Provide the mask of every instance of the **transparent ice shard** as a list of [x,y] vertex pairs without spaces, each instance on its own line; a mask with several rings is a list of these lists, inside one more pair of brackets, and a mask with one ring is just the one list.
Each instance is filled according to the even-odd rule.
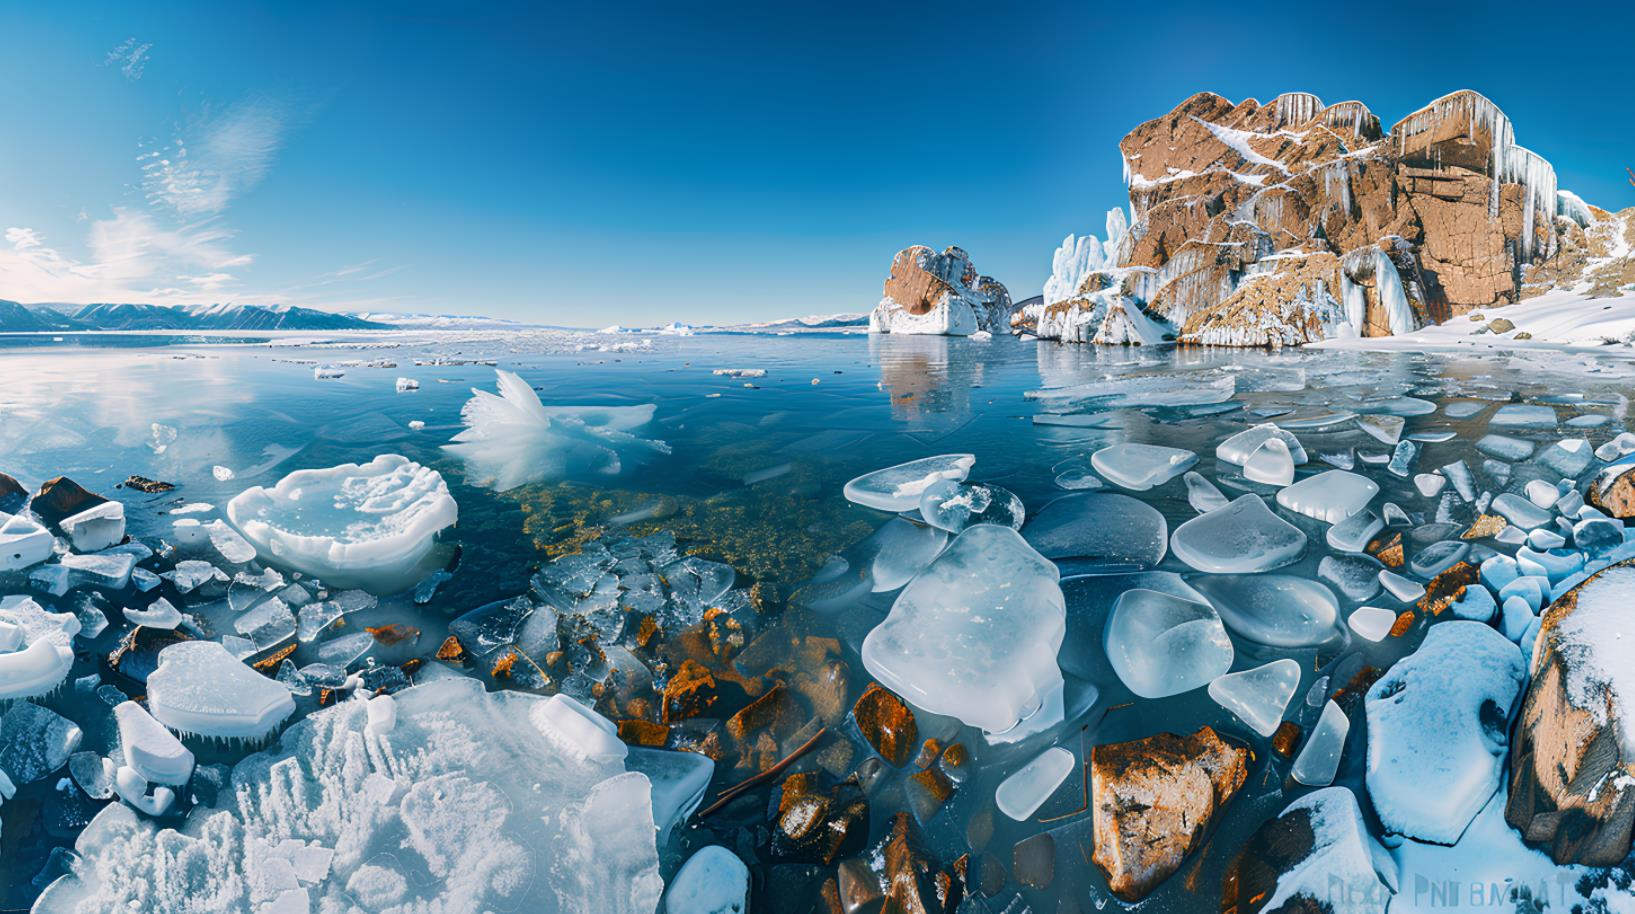
[[1269,737],[1276,731],[1284,711],[1299,685],[1302,671],[1299,662],[1288,658],[1283,658],[1252,669],[1220,676],[1209,683],[1208,694],[1215,702],[1234,714],[1259,735]]
[[1218,613],[1211,605],[1139,587],[1121,594],[1108,619],[1104,635],[1105,650],[1116,673],[1131,691],[1144,698],[1159,698],[1199,688],[1229,670],[1235,653]]

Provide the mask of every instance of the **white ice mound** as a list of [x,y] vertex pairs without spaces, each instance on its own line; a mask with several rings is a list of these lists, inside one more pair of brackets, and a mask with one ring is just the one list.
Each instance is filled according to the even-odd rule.
[[1497,789],[1508,745],[1508,720],[1527,671],[1519,648],[1494,629],[1480,622],[1454,621],[1434,625],[1414,653],[1396,663],[1369,690],[1365,698],[1368,729],[1366,783],[1374,806],[1386,831],[1421,840],[1452,845]]
[[147,781],[161,784],[176,785],[186,784],[194,768],[194,756],[181,742],[140,705],[132,701],[126,701],[114,707],[114,714],[125,759],[125,764]]
[[645,457],[672,452],[667,442],[638,436],[633,432],[650,423],[657,407],[653,404],[617,407],[595,406],[544,406],[533,389],[516,374],[496,368],[499,395],[476,389],[461,411],[465,427],[444,449],[461,457],[479,482],[502,492],[523,485],[583,474],[614,475]]
[[944,480],[962,482],[967,476],[976,459],[972,454],[949,454],[920,459],[864,474],[846,483],[843,490],[844,497],[851,502],[880,510],[898,512],[918,509],[924,492],[934,483]]
[[1268,570],[1292,563],[1300,557],[1308,539],[1302,531],[1275,515],[1259,496],[1251,493],[1241,496],[1225,506],[1186,521],[1171,534],[1171,548],[1175,555],[1195,569],[1215,573],[1243,573]]
[[227,739],[259,739],[269,734],[296,709],[289,690],[278,682],[256,672],[215,642],[189,641],[169,645],[160,652],[156,670],[148,677],[148,702],[151,715],[161,723],[183,733]]
[[74,657],[71,641],[81,628],[78,618],[70,613],[49,613],[28,596],[0,596],[0,701],[43,695],[56,689],[71,670]]
[[866,636],[862,650],[863,665],[882,685],[926,711],[952,716],[991,733],[1004,732],[1043,706],[1063,685],[1057,654],[1065,634],[1066,611],[1057,568],[1008,527],[980,523],[967,529],[898,596],[887,618]]
[[1290,511],[1332,524],[1337,524],[1363,510],[1380,489],[1375,482],[1359,474],[1343,470],[1329,470],[1299,481],[1279,491],[1276,496],[1278,504]]
[[270,489],[256,485],[233,498],[227,506],[227,518],[264,559],[316,576],[331,586],[389,590],[419,579],[419,566],[434,545],[436,533],[457,522],[457,506],[440,474],[399,455],[386,454],[365,463],[291,472]]
[[117,803],[104,809],[76,840],[79,861],[38,900],[36,914],[100,911],[185,911],[208,914],[266,911],[476,912],[487,911],[653,913],[661,892],[655,829],[688,810],[671,808],[655,823],[660,791],[647,775],[590,753],[565,751],[558,739],[539,730],[533,709],[547,699],[518,691],[486,693],[475,679],[444,679],[395,693],[396,721],[388,731],[370,730],[370,701],[348,700],[321,710],[287,730],[276,745],[237,764],[220,809],[196,808],[180,828],[160,830]]
[[20,570],[44,561],[52,555],[55,538],[43,526],[22,514],[10,515],[0,512],[0,572]]
[[1105,626],[1104,643],[1108,658],[1121,681],[1133,692],[1143,698],[1163,698],[1203,686],[1230,670],[1235,651],[1216,610],[1208,604],[1144,588],[1133,588],[1120,595]]

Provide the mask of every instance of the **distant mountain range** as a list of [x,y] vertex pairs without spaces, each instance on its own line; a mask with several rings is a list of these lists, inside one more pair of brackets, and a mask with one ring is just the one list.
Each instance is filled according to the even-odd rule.
[[[294,306],[229,304],[167,306],[138,303],[106,303],[83,305],[60,303],[23,304],[0,299],[0,333],[100,331],[208,331],[343,330],[586,330],[581,328],[529,323],[481,316],[378,312],[336,313]],[[605,331],[678,335],[713,332],[779,333],[866,328],[868,315],[851,313],[810,316],[744,324],[695,326],[680,322],[654,329],[609,328]]]
[[83,305],[39,304],[26,306],[16,302],[0,300],[0,332],[99,331],[156,330],[224,331],[391,329],[392,325],[349,315],[291,306],[222,304],[175,306],[129,303],[107,303]]

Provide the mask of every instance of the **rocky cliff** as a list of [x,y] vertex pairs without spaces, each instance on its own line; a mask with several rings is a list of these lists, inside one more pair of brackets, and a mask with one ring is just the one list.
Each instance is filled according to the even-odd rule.
[[1335,336],[1399,334],[1481,308],[1510,304],[1552,288],[1583,285],[1609,294],[1632,280],[1619,232],[1595,228],[1610,215],[1559,189],[1550,163],[1517,143],[1511,122],[1489,99],[1467,89],[1438,99],[1384,130],[1378,117],[1357,100],[1328,105],[1309,93],[1286,93],[1267,104],[1200,93],[1131,131],[1121,142],[1131,209],[1109,214],[1106,241],[1068,236],[1056,254],[1043,302],[1017,312],[1012,328],[1048,338],[1089,342],[1153,342],[1261,346],[1295,345]]
[[1011,298],[1005,286],[991,277],[978,274],[964,249],[952,245],[940,254],[925,246],[915,245],[901,251],[896,255],[884,286],[882,299],[869,316],[870,331],[878,333],[968,335],[976,332],[1002,330],[1008,326],[1012,309]]

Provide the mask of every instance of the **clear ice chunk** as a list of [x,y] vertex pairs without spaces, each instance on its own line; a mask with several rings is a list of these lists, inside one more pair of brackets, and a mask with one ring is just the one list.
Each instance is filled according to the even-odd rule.
[[1370,556],[1358,554],[1332,554],[1321,558],[1318,567],[1318,577],[1333,587],[1349,601],[1366,600],[1379,592],[1381,586],[1378,579],[1378,572],[1383,566],[1379,561]]
[[1342,552],[1362,552],[1366,546],[1385,526],[1384,521],[1371,510],[1363,509],[1331,526],[1325,537],[1329,547]]
[[1243,476],[1250,481],[1277,486],[1287,486],[1294,481],[1295,463],[1288,447],[1280,438],[1267,438],[1249,456],[1243,466]]
[[1171,547],[1178,558],[1197,570],[1216,573],[1242,573],[1270,570],[1296,561],[1304,550],[1308,539],[1303,532],[1275,515],[1259,496],[1251,493],[1238,497],[1227,506],[1191,519],[1179,526],[1171,536]]
[[1400,442],[1407,421],[1402,417],[1390,415],[1370,415],[1359,415],[1356,420],[1359,428],[1377,440],[1388,445],[1394,446]]
[[1015,821],[1027,821],[1063,782],[1076,766],[1076,757],[1071,751],[1060,746],[1054,746],[1045,750],[1002,781],[995,790],[995,804],[1001,812]]
[[1130,496],[1113,493],[1087,493],[1062,496],[1046,505],[1023,528],[1023,537],[1045,557],[1053,559],[1080,559],[1096,565],[1139,570],[1156,566],[1167,552],[1169,533],[1167,523],[1157,508]]
[[1482,453],[1490,457],[1512,462],[1524,460],[1531,456],[1535,448],[1534,442],[1498,434],[1488,434],[1477,441],[1475,447]]
[[1502,493],[1494,498],[1491,507],[1493,511],[1501,515],[1518,527],[1528,530],[1548,524],[1552,517],[1551,512],[1534,504],[1525,498],[1512,493]]
[[1325,471],[1301,480],[1280,490],[1276,497],[1279,505],[1296,513],[1332,524],[1338,524],[1362,511],[1379,491],[1378,484],[1364,476],[1349,471],[1336,469]]
[[183,614],[167,598],[159,597],[145,609],[123,608],[123,614],[126,620],[132,624],[154,629],[173,630],[183,621]]
[[964,481],[975,461],[974,454],[950,454],[920,459],[864,474],[846,483],[843,492],[845,498],[851,502],[884,511],[898,512],[916,509],[926,489],[939,480]]
[[1490,426],[1516,428],[1542,429],[1556,427],[1558,421],[1556,412],[1552,407],[1541,405],[1507,404],[1501,406],[1488,421]]
[[1291,770],[1292,778],[1305,786],[1324,787],[1332,783],[1337,772],[1349,731],[1349,721],[1341,708],[1332,700],[1327,700],[1318,721],[1311,731]]
[[1122,487],[1137,491],[1144,491],[1166,482],[1180,475],[1197,463],[1198,455],[1190,450],[1130,442],[1126,442],[1100,449],[1091,455],[1092,466],[1106,480]]
[[20,701],[12,704],[0,719],[0,773],[10,776],[10,784],[23,785],[42,779],[65,766],[83,738],[83,732],[76,724],[54,711],[27,701]]
[[1391,610],[1372,606],[1362,606],[1352,612],[1346,621],[1351,630],[1360,637],[1369,642],[1379,642],[1390,632],[1396,621],[1397,614]]
[[1261,423],[1229,437],[1215,448],[1217,460],[1240,466],[1246,464],[1251,454],[1269,439],[1276,438],[1285,444],[1295,464],[1305,464],[1308,459],[1307,453],[1296,436],[1272,423]]
[[1300,576],[1279,574],[1203,574],[1186,576],[1187,582],[1208,598],[1228,628],[1243,637],[1261,644],[1289,648],[1303,648],[1324,644],[1338,635],[1339,605],[1333,593],[1323,584]]
[[1229,501],[1220,489],[1203,476],[1195,471],[1188,471],[1183,478],[1187,488],[1188,501],[1192,508],[1201,514],[1227,505]]
[[1000,487],[986,484],[963,484],[950,480],[940,480],[928,487],[922,495],[919,508],[921,516],[928,525],[956,534],[976,523],[993,523],[1021,529],[1025,518],[1025,509],[1020,498],[1013,493]]
[[1134,588],[1123,593],[1116,602],[1106,624],[1104,644],[1109,660],[1120,679],[1133,693],[1144,698],[1160,698],[1200,688],[1230,669],[1235,652],[1218,613],[1210,604],[1142,588]]
[[1064,684],[1056,657],[1065,633],[1065,605],[1056,567],[1007,526],[976,525],[961,533],[942,555],[900,593],[886,619],[869,632],[863,643],[862,657],[866,670],[886,687],[923,710],[955,717],[970,725],[995,733],[1008,730],[1037,709]]
[[1288,658],[1283,658],[1252,669],[1223,675],[1210,682],[1207,691],[1212,700],[1235,715],[1262,737],[1270,737],[1279,726],[1283,713],[1299,685],[1302,671],[1299,662]]

